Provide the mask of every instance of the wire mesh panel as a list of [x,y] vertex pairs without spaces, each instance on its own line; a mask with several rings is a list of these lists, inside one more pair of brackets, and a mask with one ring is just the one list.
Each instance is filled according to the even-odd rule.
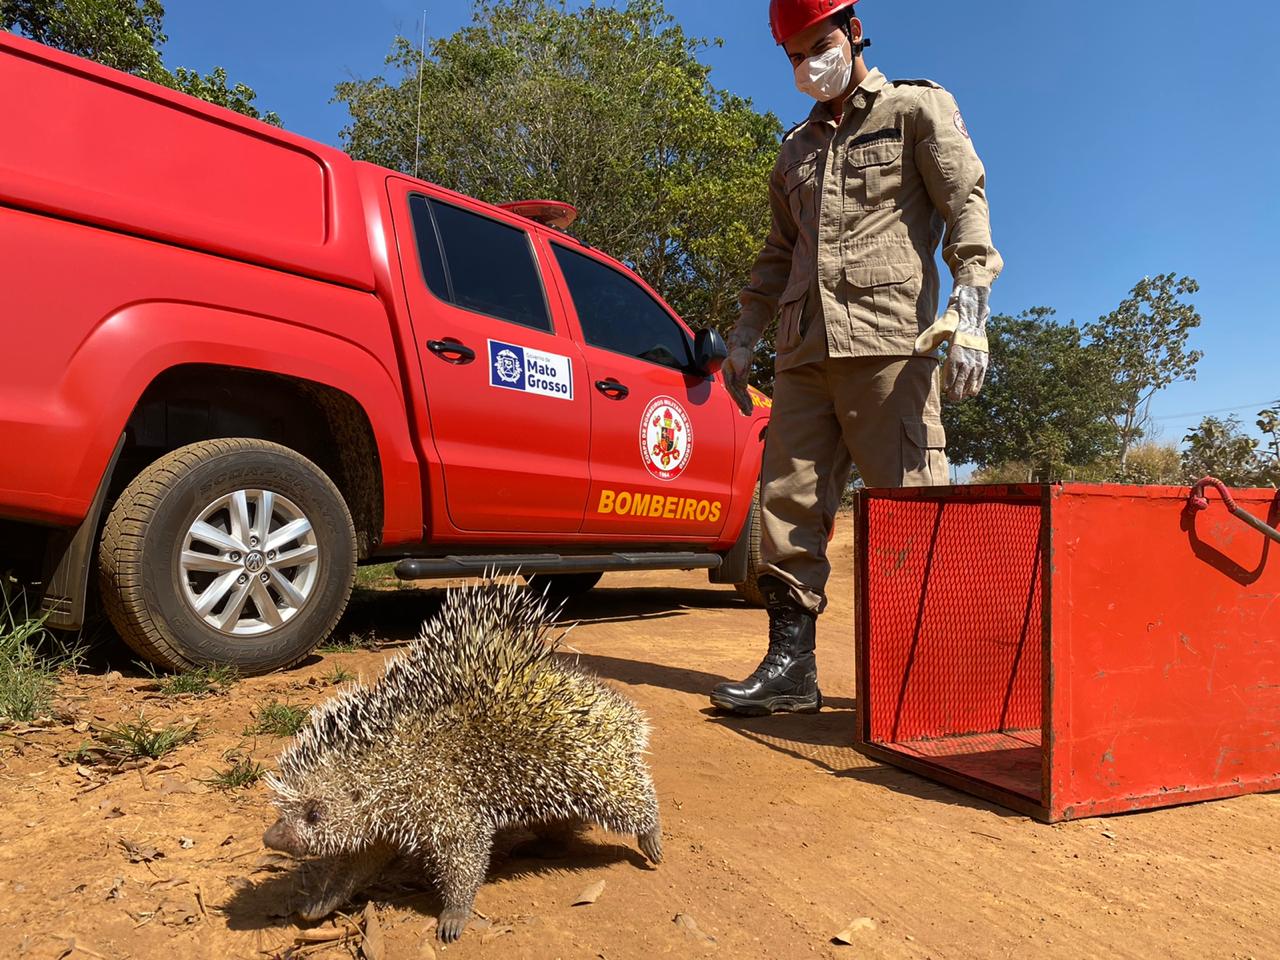
[[1042,719],[1042,507],[1040,498],[983,502],[960,499],[881,497],[871,494],[865,502],[863,592],[867,678],[863,688],[869,740],[1038,799],[1041,785],[1040,734]]
[[1051,822],[1280,789],[1280,555],[1255,523],[1242,523],[1239,510],[1270,528],[1280,522],[1280,495],[1273,490],[1235,491],[1236,511],[1192,511],[1185,488],[1064,484],[1045,487],[967,487],[861,492],[858,499],[858,748],[863,753]]

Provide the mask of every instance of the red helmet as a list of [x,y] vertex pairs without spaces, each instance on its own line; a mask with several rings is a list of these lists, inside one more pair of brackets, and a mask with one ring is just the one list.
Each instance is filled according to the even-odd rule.
[[839,12],[853,7],[859,0],[770,0],[770,18],[773,35],[778,44],[782,45],[794,36],[825,19]]

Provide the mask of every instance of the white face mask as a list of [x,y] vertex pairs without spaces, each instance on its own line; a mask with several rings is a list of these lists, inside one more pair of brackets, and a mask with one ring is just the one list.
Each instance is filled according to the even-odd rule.
[[851,60],[846,58],[843,44],[818,56],[807,59],[795,68],[795,82],[798,90],[822,102],[831,101],[846,91],[851,81],[853,65]]

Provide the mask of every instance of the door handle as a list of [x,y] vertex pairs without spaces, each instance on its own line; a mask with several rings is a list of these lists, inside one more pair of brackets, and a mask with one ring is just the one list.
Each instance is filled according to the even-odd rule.
[[432,353],[449,363],[456,365],[461,365],[473,362],[476,358],[475,351],[456,340],[450,339],[428,341],[427,346]]
[[624,399],[629,396],[630,391],[628,387],[614,379],[596,381],[595,385],[597,390],[611,399],[618,400]]

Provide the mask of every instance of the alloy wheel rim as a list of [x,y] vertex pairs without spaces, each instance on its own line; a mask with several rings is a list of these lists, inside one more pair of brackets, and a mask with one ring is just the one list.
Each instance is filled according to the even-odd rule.
[[220,497],[201,510],[186,532],[175,566],[175,574],[184,600],[193,613],[218,633],[233,638],[255,637],[280,628],[297,616],[311,602],[317,586],[320,552],[312,523],[302,510],[287,498],[268,490],[240,490]]

